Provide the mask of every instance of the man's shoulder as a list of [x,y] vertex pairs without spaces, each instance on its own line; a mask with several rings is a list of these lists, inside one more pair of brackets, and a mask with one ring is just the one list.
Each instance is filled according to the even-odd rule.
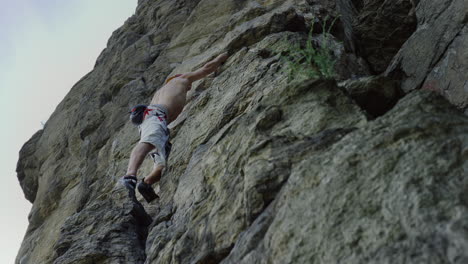
[[189,73],[186,73],[182,74],[178,74],[171,76],[166,80],[165,84],[169,84],[169,83],[174,81],[183,82],[189,82],[190,75]]
[[181,76],[183,74],[178,74],[170,76],[166,79],[165,84],[167,84],[174,79]]

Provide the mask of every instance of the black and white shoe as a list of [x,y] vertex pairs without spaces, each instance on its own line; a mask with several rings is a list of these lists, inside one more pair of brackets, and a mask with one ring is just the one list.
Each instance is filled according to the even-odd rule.
[[142,181],[138,183],[137,188],[139,192],[148,203],[149,203],[155,199],[159,198],[159,197],[155,192],[151,185],[144,182],[144,178]]
[[121,178],[120,181],[129,191],[134,191],[136,187],[137,181],[137,177],[132,175],[126,175]]

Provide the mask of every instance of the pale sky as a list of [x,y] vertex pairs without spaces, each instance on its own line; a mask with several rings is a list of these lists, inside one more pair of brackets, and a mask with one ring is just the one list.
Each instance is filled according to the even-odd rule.
[[42,127],[41,123],[46,121],[59,103],[75,83],[93,68],[96,59],[105,46],[112,32],[122,25],[135,11],[137,0],[16,0],[0,0],[0,120],[2,127],[0,131],[0,174],[2,178],[0,186],[0,203],[1,207],[0,228],[0,263],[13,263],[22,241],[28,224],[26,219],[32,205],[25,199],[17,179],[15,170],[20,148],[34,133]]

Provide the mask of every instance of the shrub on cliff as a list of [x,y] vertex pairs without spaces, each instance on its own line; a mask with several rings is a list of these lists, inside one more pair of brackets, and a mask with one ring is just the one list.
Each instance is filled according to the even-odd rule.
[[334,68],[336,61],[333,55],[331,44],[331,36],[330,31],[334,24],[336,19],[327,27],[326,18],[322,26],[322,36],[318,39],[318,43],[314,43],[313,32],[314,25],[311,26],[305,46],[300,43],[295,43],[289,46],[284,54],[287,55],[281,55],[282,60],[284,61],[286,65],[285,70],[288,77],[288,81],[306,79],[311,79],[322,78],[327,79],[335,77],[335,72]]

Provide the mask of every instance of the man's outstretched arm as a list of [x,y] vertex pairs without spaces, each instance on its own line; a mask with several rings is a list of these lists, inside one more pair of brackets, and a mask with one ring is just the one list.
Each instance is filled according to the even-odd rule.
[[188,79],[190,83],[201,79],[205,77],[211,73],[217,70],[222,63],[227,60],[228,56],[227,53],[222,53],[214,59],[205,64],[203,67],[193,72],[186,73],[181,75],[180,77],[183,78]]

